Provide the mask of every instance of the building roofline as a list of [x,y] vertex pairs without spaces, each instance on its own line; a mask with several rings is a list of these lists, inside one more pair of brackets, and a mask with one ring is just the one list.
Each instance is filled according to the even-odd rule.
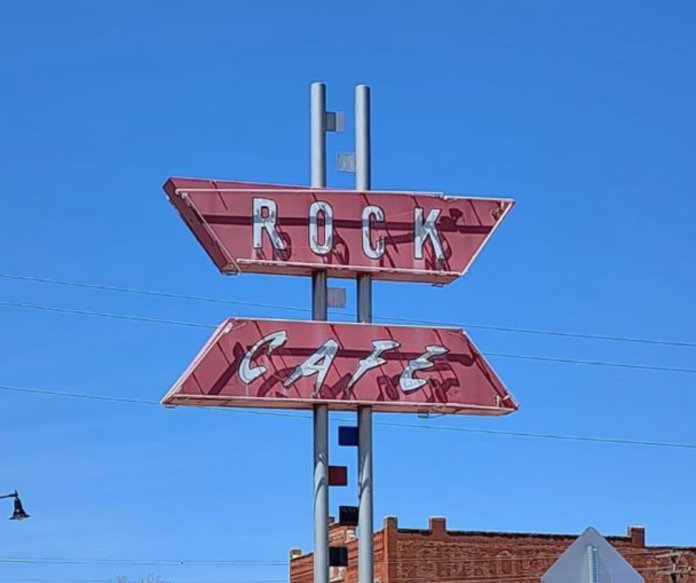
[[[413,535],[420,535],[426,537],[437,535],[455,538],[464,537],[505,538],[556,541],[572,541],[578,538],[579,533],[545,533],[494,531],[452,530],[447,529],[446,519],[441,517],[430,517],[429,522],[429,527],[425,529],[399,528],[397,517],[384,517],[382,528],[376,531],[375,535],[389,531],[396,534]],[[645,531],[644,527],[629,526],[627,535],[611,535],[604,537],[611,542],[619,542],[655,551],[665,551],[678,550],[696,554],[696,547],[671,545],[645,545]],[[299,560],[312,557],[314,553],[310,552],[305,554],[295,555],[292,560]],[[334,523],[330,525],[330,529],[346,528]]]
[[[547,533],[515,532],[503,531],[482,531],[460,530],[445,530],[446,534],[453,537],[462,536],[487,537],[524,538],[547,539],[551,540],[562,539],[574,539],[578,538],[579,534]],[[398,533],[409,534],[421,534],[428,537],[434,533],[433,529],[396,528]],[[630,536],[620,535],[604,537],[610,540],[631,541]]]

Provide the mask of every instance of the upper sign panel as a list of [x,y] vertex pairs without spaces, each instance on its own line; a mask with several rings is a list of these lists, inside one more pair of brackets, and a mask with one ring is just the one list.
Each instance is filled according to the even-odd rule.
[[164,186],[167,195],[218,268],[225,273],[243,272],[294,275],[307,275],[316,270],[326,270],[330,277],[352,278],[359,274],[372,274],[375,279],[446,284],[463,275],[493,232],[511,209],[513,201],[506,199],[464,198],[404,192],[364,192],[211,180],[170,178]]

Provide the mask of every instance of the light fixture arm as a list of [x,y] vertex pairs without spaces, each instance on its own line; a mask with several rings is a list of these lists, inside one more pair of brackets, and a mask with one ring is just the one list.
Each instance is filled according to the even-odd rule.
[[11,498],[18,499],[19,497],[17,491],[14,492],[10,494],[0,496],[0,499],[4,499]]

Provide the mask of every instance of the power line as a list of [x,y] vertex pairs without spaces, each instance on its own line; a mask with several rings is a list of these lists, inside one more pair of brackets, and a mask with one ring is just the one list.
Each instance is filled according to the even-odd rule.
[[[114,292],[150,296],[172,299],[242,306],[259,308],[310,313],[310,309],[298,306],[271,304],[249,301],[228,299],[153,290],[88,283],[9,273],[0,273],[0,278],[21,281]],[[457,323],[392,316],[375,317],[375,320],[427,325],[452,326],[509,333],[563,337],[590,340],[696,348],[696,342],[667,340],[661,339],[564,331],[466,323]],[[346,316],[356,317],[355,313],[345,312]]]
[[542,329],[534,329],[500,326],[465,323],[448,323],[439,321],[386,316],[374,319],[424,325],[445,326],[458,326],[464,328],[480,329],[491,331],[521,334],[560,337],[604,341],[680,347],[696,348],[696,342],[664,340],[649,338],[597,334],[567,331],[562,331]]
[[561,434],[554,434],[498,430],[492,430],[472,428],[464,428],[452,426],[424,425],[416,425],[394,422],[386,422],[380,421],[375,423],[386,427],[417,428],[428,430],[454,432],[477,433],[476,434],[545,439],[563,441],[569,441],[621,445],[663,447],[686,449],[696,449],[696,443],[689,443],[669,442],[596,437]]
[[[78,579],[74,578],[66,579],[32,578],[22,578],[0,579],[0,583],[119,583],[118,577],[108,579]],[[210,581],[173,579],[166,578],[161,579],[162,583],[288,583],[287,578],[283,579],[255,579],[233,580],[214,580]]]
[[[58,397],[61,398],[71,398],[109,402],[155,406],[159,408],[176,408],[164,406],[158,401],[135,398],[122,397],[89,393],[84,393],[68,391],[62,391],[5,385],[0,385],[0,391],[13,392],[28,394]],[[306,415],[272,411],[260,411],[244,409],[224,409],[227,411],[242,414],[247,414],[261,416],[277,417],[300,418],[311,418]],[[193,407],[193,408],[209,410],[211,408],[205,407]]]
[[187,560],[147,559],[122,559],[100,558],[68,558],[46,557],[0,557],[0,564],[40,564],[63,565],[99,565],[122,566],[143,566],[178,567],[182,566],[195,567],[213,567],[222,566],[226,567],[237,566],[246,567],[250,566],[261,567],[287,567],[287,561],[269,560]]
[[[197,559],[135,559],[103,558],[59,557],[10,557],[0,557],[0,563],[37,564],[72,565],[106,565],[129,566],[165,566],[176,567],[181,566],[212,567],[222,566],[263,567],[288,567],[288,561],[273,559],[245,560],[233,559],[229,560]],[[470,564],[494,561],[499,562],[514,561],[524,559],[557,559],[561,552],[556,553],[512,553],[501,556],[494,557],[475,555],[464,555],[454,558],[429,557],[441,564]],[[647,548],[639,550],[619,548],[616,549],[626,558],[632,558],[642,556],[654,556],[656,549]],[[384,564],[397,564],[410,565],[423,563],[423,559],[415,558],[411,559],[396,559],[380,561]],[[646,570],[661,570],[661,566],[645,567]],[[544,538],[544,535],[537,535],[530,533],[530,538]],[[311,553],[302,557],[308,561],[311,557]],[[481,533],[463,531],[474,536]],[[268,580],[255,580],[254,583],[261,583]],[[575,536],[567,535],[567,539],[575,539]],[[290,560],[291,564],[302,559]],[[246,580],[238,583],[253,583]],[[449,578],[442,578],[439,580],[452,580]]]
[[[263,561],[204,560],[122,559],[81,558],[8,557],[0,557],[0,564],[85,565],[114,566],[199,567],[226,567],[242,566],[270,567],[288,567],[288,561],[269,560]],[[541,554],[510,554],[498,557],[484,557],[480,556],[469,558],[465,556],[452,560],[436,558],[438,563],[457,564],[499,563],[529,559],[541,559],[556,560],[561,552]],[[466,576],[446,577],[438,577],[435,581],[447,581],[453,583],[457,581],[467,582],[472,580],[483,581],[494,579],[519,580],[530,579],[529,575],[510,575],[467,578]],[[640,551],[625,550],[618,548],[619,552],[628,559],[640,556],[654,556],[655,549],[647,549]],[[286,579],[246,579],[235,581],[220,581],[211,583],[285,583]],[[418,565],[423,563],[423,559],[402,560],[395,559],[388,561],[380,561],[384,564]],[[62,581],[58,579],[39,579],[21,579],[21,581],[50,583]],[[93,579],[82,579],[79,583],[105,583],[113,580]],[[648,566],[637,569],[642,572],[664,570],[659,566]],[[403,577],[404,580],[412,580],[429,581],[422,575],[411,577]],[[196,583],[181,580],[168,583]]]
[[114,396],[94,394],[62,391],[5,385],[0,385],[0,391],[13,392],[48,396],[94,400],[123,403],[149,405],[155,405],[160,406],[160,402],[147,400]]
[[153,290],[106,285],[55,279],[6,273],[0,273],[0,278],[39,283],[43,283],[62,286],[123,293],[150,296],[171,299],[185,300],[210,303],[234,305],[262,308],[295,311],[307,313],[312,311],[306,308],[291,306],[284,306],[247,301],[183,294]]
[[137,316],[117,314],[106,312],[85,310],[44,305],[40,304],[33,304],[0,300],[0,306],[36,310],[95,317],[99,317],[122,320],[180,326],[211,329],[215,329],[215,326],[192,322]]
[[[27,309],[93,317],[97,317],[136,322],[208,329],[216,329],[214,325],[188,321],[172,320],[150,317],[128,315],[61,307],[0,300],[0,306],[23,309]],[[484,356],[554,363],[639,370],[648,371],[677,373],[696,374],[696,369],[691,368],[671,367],[633,363],[625,363],[576,359],[544,356],[540,355],[527,355],[510,353],[482,352]]]
[[548,357],[540,355],[526,355],[492,352],[484,352],[485,356],[545,362],[602,367],[609,367],[651,371],[696,374],[696,369],[676,367],[668,367],[657,365],[649,365],[634,363],[626,363],[577,359],[554,357]]
[[[385,427],[414,430],[425,430],[488,435],[495,436],[528,438],[631,446],[642,446],[696,450],[696,443],[610,438],[561,434],[496,430],[440,425],[403,423],[387,421],[375,421],[375,424]],[[0,385],[1,391],[60,397],[144,405],[162,407],[158,401],[78,392],[70,392],[5,385]],[[312,417],[308,414],[285,412],[271,412],[242,409],[227,408],[221,409],[214,407],[214,411],[272,417],[280,417],[308,420]],[[332,417],[331,422],[354,422],[351,418],[339,417]],[[192,407],[209,410],[211,409],[206,407]]]
[[[213,560],[139,559],[91,558],[38,557],[0,557],[0,563],[79,565],[155,566],[225,566],[288,567],[288,561],[272,560]],[[431,560],[435,560],[440,564],[468,564],[494,561],[498,562],[515,561],[525,559],[557,559],[561,552],[540,554],[536,553],[508,554],[496,557],[465,555],[450,559],[439,557],[430,557]],[[620,547],[616,549],[625,557],[630,559],[641,556],[654,556],[657,549],[646,548],[642,550],[624,549]],[[384,564],[400,564],[407,565],[423,563],[423,559],[416,558],[412,559],[394,559],[380,562]],[[274,579],[256,579],[240,581],[236,583],[272,583],[280,580]],[[644,570],[663,570],[662,566],[644,567]],[[543,538],[544,534],[540,535],[530,534],[530,538]],[[682,556],[687,553],[694,554],[694,551],[681,551]],[[463,531],[474,536],[481,533]],[[303,557],[307,560],[311,559],[311,553]],[[577,538],[569,535],[567,538],[572,539]],[[442,578],[439,580],[452,580],[449,578]]]

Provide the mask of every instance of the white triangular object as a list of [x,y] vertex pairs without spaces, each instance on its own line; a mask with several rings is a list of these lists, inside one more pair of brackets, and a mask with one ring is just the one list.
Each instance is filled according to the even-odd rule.
[[542,583],[644,583],[644,579],[603,536],[593,528],[588,528],[559,558],[545,574],[542,578]]

